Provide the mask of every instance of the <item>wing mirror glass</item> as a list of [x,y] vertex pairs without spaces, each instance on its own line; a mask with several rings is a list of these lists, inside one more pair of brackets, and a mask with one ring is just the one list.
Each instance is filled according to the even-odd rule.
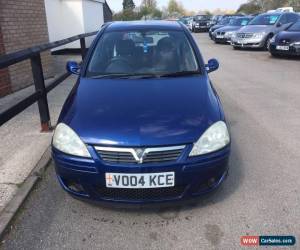
[[205,66],[207,73],[209,73],[215,71],[219,68],[219,62],[215,59],[211,59],[207,62],[209,63],[205,65]]
[[67,62],[66,68],[69,73],[78,75],[80,74],[80,70],[81,68],[79,64],[77,62],[73,61],[68,61],[70,62]]

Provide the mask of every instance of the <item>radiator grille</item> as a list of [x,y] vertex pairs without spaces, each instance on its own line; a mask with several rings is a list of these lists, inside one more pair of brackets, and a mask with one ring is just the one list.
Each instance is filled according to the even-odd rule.
[[155,163],[159,163],[177,161],[181,154],[185,146],[160,147],[154,148],[125,148],[103,147],[95,147],[95,148],[98,153],[103,161],[109,163],[113,163],[120,164],[125,163],[134,164]]
[[155,200],[166,199],[173,199],[181,196],[185,190],[185,186],[177,186],[173,187],[162,188],[144,189],[121,189],[117,188],[117,189],[112,188],[100,187],[96,187],[97,192],[100,197],[106,199],[120,200],[139,201]]
[[237,33],[237,37],[240,38],[252,38],[253,37],[253,33]]

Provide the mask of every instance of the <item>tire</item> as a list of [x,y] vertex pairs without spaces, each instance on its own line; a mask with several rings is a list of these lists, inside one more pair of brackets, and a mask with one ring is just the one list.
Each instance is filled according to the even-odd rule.
[[278,58],[279,56],[279,55],[275,53],[271,53],[270,51],[271,56],[275,58]]
[[233,49],[236,50],[240,50],[240,47],[233,46]]
[[269,51],[270,43],[270,41],[272,37],[272,35],[269,35],[266,40],[265,43],[264,47],[262,48],[265,50]]

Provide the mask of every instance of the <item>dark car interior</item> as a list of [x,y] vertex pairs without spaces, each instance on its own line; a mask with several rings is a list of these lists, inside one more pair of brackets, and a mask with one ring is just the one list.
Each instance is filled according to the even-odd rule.
[[138,32],[128,33],[112,32],[109,33],[101,39],[95,49],[94,55],[90,62],[87,75],[90,76],[102,74],[111,74],[130,73],[141,74],[159,72],[173,72],[193,70],[197,70],[197,65],[194,54],[183,32],[175,32],[171,33],[161,32],[143,34]]

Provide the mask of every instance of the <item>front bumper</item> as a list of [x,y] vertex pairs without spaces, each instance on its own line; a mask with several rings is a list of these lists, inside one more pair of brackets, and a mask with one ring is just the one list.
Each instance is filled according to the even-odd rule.
[[229,44],[231,43],[231,38],[227,37],[218,38],[217,36],[214,36],[214,40],[216,43],[220,43]]
[[[230,150],[230,145],[217,152],[204,156],[187,159],[187,155],[190,151],[192,146],[188,145],[183,153],[176,162],[156,164],[151,163],[143,164],[112,165],[103,162],[93,147],[89,146],[89,150],[92,154],[92,159],[88,159],[70,156],[60,152],[53,148],[52,151],[52,156],[55,164],[55,168],[58,179],[63,189],[72,195],[85,199],[104,202],[135,204],[141,204],[178,201],[200,196],[216,189],[224,180],[227,175]],[[171,172],[175,172],[175,187],[167,188],[139,189],[122,189],[106,188],[105,177],[105,172],[120,173],[148,173]]]
[[265,41],[264,39],[248,38],[239,39],[237,38],[232,38],[231,41],[231,45],[235,46],[233,47],[248,48],[263,48],[265,45]]
[[205,25],[201,26],[194,26],[194,31],[209,31],[210,27]]
[[270,52],[271,53],[275,55],[290,56],[300,56],[300,45],[294,46],[289,46],[289,50],[280,50],[276,48],[277,44],[273,43],[271,43],[270,46],[269,50]]

